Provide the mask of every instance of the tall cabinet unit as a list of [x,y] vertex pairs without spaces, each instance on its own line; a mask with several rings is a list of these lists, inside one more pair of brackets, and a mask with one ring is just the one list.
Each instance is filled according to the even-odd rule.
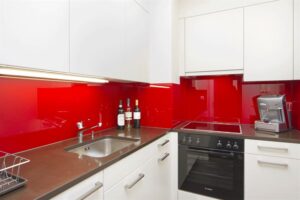
[[185,19],[185,42],[184,46],[185,50],[184,62],[186,74],[197,73],[199,74],[207,72],[220,71],[232,71],[229,73],[242,73],[243,67],[243,10],[242,8],[236,9],[188,18]]
[[268,3],[256,5],[244,8],[244,33],[245,37],[244,44],[244,81],[261,81],[284,80],[293,80],[293,0],[280,0],[278,1],[273,1]]
[[50,1],[46,0],[0,0],[0,49],[0,65],[5,65],[56,71],[65,72],[69,72],[69,31],[68,27],[69,19],[69,0],[54,0]]
[[300,0],[294,0],[294,79],[299,80],[300,80]]

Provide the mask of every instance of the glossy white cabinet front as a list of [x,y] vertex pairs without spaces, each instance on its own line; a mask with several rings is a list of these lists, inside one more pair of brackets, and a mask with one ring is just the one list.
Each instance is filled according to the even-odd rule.
[[70,66],[71,72],[98,76],[115,79],[146,82],[147,81],[148,53],[149,46],[148,35],[148,14],[138,3],[133,0],[70,0]]
[[299,174],[300,163],[299,150],[300,148],[298,144],[292,144],[288,143],[264,141],[250,140],[245,140],[245,200],[295,200],[300,199],[300,172]]
[[293,0],[280,0],[244,8],[244,28],[245,32],[244,51],[244,81],[260,81],[283,80],[293,80]]
[[125,14],[124,47],[124,51],[125,61],[123,66],[124,71],[122,75],[126,80],[138,81],[143,82],[148,82],[148,74],[149,52],[149,14],[134,0],[125,0],[126,4],[125,5]]
[[204,15],[188,18],[185,21],[185,73],[191,73],[217,71],[234,71],[243,69],[243,9],[234,9],[232,10],[226,11]]
[[68,200],[72,199],[89,200],[103,200],[103,171],[94,175],[79,183],[65,191],[51,199],[52,200]]
[[124,8],[125,2],[122,0],[70,0],[70,68],[71,72],[76,73],[108,77],[121,78],[125,70],[122,70],[124,64],[123,45],[123,28]]
[[65,72],[69,71],[69,17],[69,4],[68,0],[0,0],[0,64],[32,68]]
[[299,80],[300,80],[300,0],[294,0],[294,79]]

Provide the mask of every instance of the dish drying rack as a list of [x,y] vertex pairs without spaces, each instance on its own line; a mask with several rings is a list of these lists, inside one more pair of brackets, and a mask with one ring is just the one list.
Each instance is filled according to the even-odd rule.
[[26,179],[20,177],[20,173],[21,167],[22,165],[27,163],[31,161],[27,159],[19,156],[2,151],[0,151],[0,196],[25,185],[27,181]]

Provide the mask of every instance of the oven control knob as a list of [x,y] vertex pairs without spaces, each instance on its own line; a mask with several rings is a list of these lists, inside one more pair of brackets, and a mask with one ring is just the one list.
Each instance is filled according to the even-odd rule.
[[239,148],[238,144],[236,143],[238,142],[234,142],[233,148],[234,150],[238,150]]
[[201,139],[197,138],[196,143],[199,144],[200,144],[200,140]]
[[227,149],[231,149],[232,148],[232,144],[231,146],[230,141],[228,141],[226,145],[226,146]]
[[186,142],[186,138],[185,135],[182,139],[182,143],[185,143]]
[[218,140],[217,147],[218,148],[222,148],[223,145],[222,144],[220,140]]
[[188,142],[189,143],[191,144],[192,143],[192,139],[193,138],[189,137]]

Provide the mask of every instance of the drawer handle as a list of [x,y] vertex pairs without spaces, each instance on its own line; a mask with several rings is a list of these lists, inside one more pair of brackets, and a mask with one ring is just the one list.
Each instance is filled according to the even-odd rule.
[[258,145],[257,148],[261,150],[265,150],[269,151],[267,150],[271,151],[269,150],[280,151],[286,153],[288,152],[288,148],[273,147],[269,147],[263,146]]
[[288,168],[288,164],[284,163],[277,163],[265,161],[259,160],[256,162],[261,165],[266,165],[273,166],[277,167]]
[[99,190],[99,189],[103,187],[103,184],[99,182],[96,182],[94,188],[90,189],[88,192],[77,198],[77,200],[83,200],[90,196],[91,195],[95,192]]
[[131,189],[141,180],[145,177],[145,175],[141,173],[138,175],[138,177],[135,181],[130,184],[126,185],[125,186],[126,189]]
[[161,158],[158,159],[159,162],[161,162],[165,160],[170,154],[169,153],[165,153],[165,155]]
[[162,143],[158,145],[158,147],[162,147],[166,145],[166,144],[170,142],[170,140],[168,139],[166,140]]

